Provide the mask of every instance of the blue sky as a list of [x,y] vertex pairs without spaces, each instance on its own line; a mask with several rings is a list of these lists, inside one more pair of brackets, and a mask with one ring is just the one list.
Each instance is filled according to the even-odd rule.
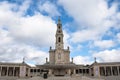
[[45,58],[49,56],[48,52],[51,45],[54,49],[55,43],[55,37],[56,27],[58,16],[60,16],[62,23],[64,34],[64,43],[65,47],[70,46],[71,53],[70,55],[71,59],[73,56],[75,64],[90,64],[94,62],[94,57],[96,57],[98,62],[112,62],[116,61],[116,62],[120,61],[119,56],[120,58],[120,8],[120,4],[119,0],[89,0],[91,1],[85,0],[0,0],[0,61],[3,62],[22,62],[23,57],[25,57],[27,63],[30,64],[42,64],[45,62]]

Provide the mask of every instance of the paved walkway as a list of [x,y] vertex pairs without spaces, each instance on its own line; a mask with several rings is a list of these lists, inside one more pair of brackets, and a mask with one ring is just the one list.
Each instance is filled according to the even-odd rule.
[[99,79],[101,78],[97,79],[99,78],[88,77],[79,75],[80,76],[75,76],[69,77],[71,76],[66,77],[68,76],[60,77],[47,77],[49,78],[45,79],[44,78],[39,76],[30,78],[25,78],[11,77],[6,77],[8,76],[4,77],[0,77],[0,80],[120,80],[120,76],[112,76],[102,77],[105,79]]
[[74,76],[72,77],[48,77],[47,79],[41,78],[43,77],[39,77],[25,78],[20,78],[20,79],[13,77],[0,77],[0,80],[120,80],[120,76],[113,76],[103,77],[106,79],[100,79],[91,77],[81,76],[75,76],[77,77]]
[[18,79],[20,78],[10,77],[0,77],[0,80],[120,80],[120,76],[114,76],[106,77],[105,79],[101,79],[89,77],[83,76],[78,76],[74,77],[76,76],[70,77],[71,76],[67,77],[66,76],[64,77],[49,77],[46,79],[45,79],[42,77],[37,76],[39,77],[26,78],[22,78]]
[[16,79],[19,80],[105,80],[103,79],[98,79],[94,78],[94,79],[88,77],[82,76],[84,77],[49,77],[46,79],[41,78],[43,77],[36,77],[25,79]]

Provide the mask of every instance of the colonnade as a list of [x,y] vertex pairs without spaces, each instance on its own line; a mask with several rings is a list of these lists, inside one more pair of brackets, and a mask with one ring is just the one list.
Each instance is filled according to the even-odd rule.
[[80,74],[84,75],[89,74],[89,69],[76,69],[76,74]]
[[42,74],[43,70],[44,69],[32,68],[31,67],[30,72],[31,76],[38,76]]
[[16,67],[4,66],[0,66],[0,76],[19,76],[20,72],[20,67]]
[[100,76],[116,76],[120,75],[120,66],[105,66],[103,67],[99,67],[100,72]]

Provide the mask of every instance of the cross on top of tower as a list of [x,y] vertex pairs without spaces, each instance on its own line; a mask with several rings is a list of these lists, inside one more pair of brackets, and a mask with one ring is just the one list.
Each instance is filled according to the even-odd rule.
[[23,62],[21,63],[25,63],[25,57],[23,57]]
[[58,18],[58,24],[61,24],[60,15]]
[[95,63],[98,62],[96,60],[96,56],[94,59]]

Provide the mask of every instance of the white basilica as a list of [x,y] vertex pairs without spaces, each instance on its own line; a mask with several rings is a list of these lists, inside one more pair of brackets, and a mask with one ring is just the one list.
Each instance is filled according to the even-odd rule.
[[7,77],[5,76],[20,77],[25,77],[40,76],[44,74],[47,74],[49,76],[74,76],[81,75],[97,77],[100,76],[98,77],[113,76],[120,76],[120,62],[98,63],[95,59],[95,63],[94,61],[93,64],[87,65],[77,65],[74,63],[73,62],[73,57],[71,63],[70,61],[70,50],[68,46],[67,49],[64,49],[64,44],[63,39],[64,35],[62,29],[62,24],[60,19],[58,19],[56,34],[55,33],[56,40],[55,45],[55,49],[52,49],[52,47],[50,47],[49,54],[49,62],[47,58],[46,59],[46,63],[42,65],[36,65],[36,67],[32,67],[28,65],[28,64],[23,61],[22,63],[2,63],[1,61],[0,66],[0,76]]

